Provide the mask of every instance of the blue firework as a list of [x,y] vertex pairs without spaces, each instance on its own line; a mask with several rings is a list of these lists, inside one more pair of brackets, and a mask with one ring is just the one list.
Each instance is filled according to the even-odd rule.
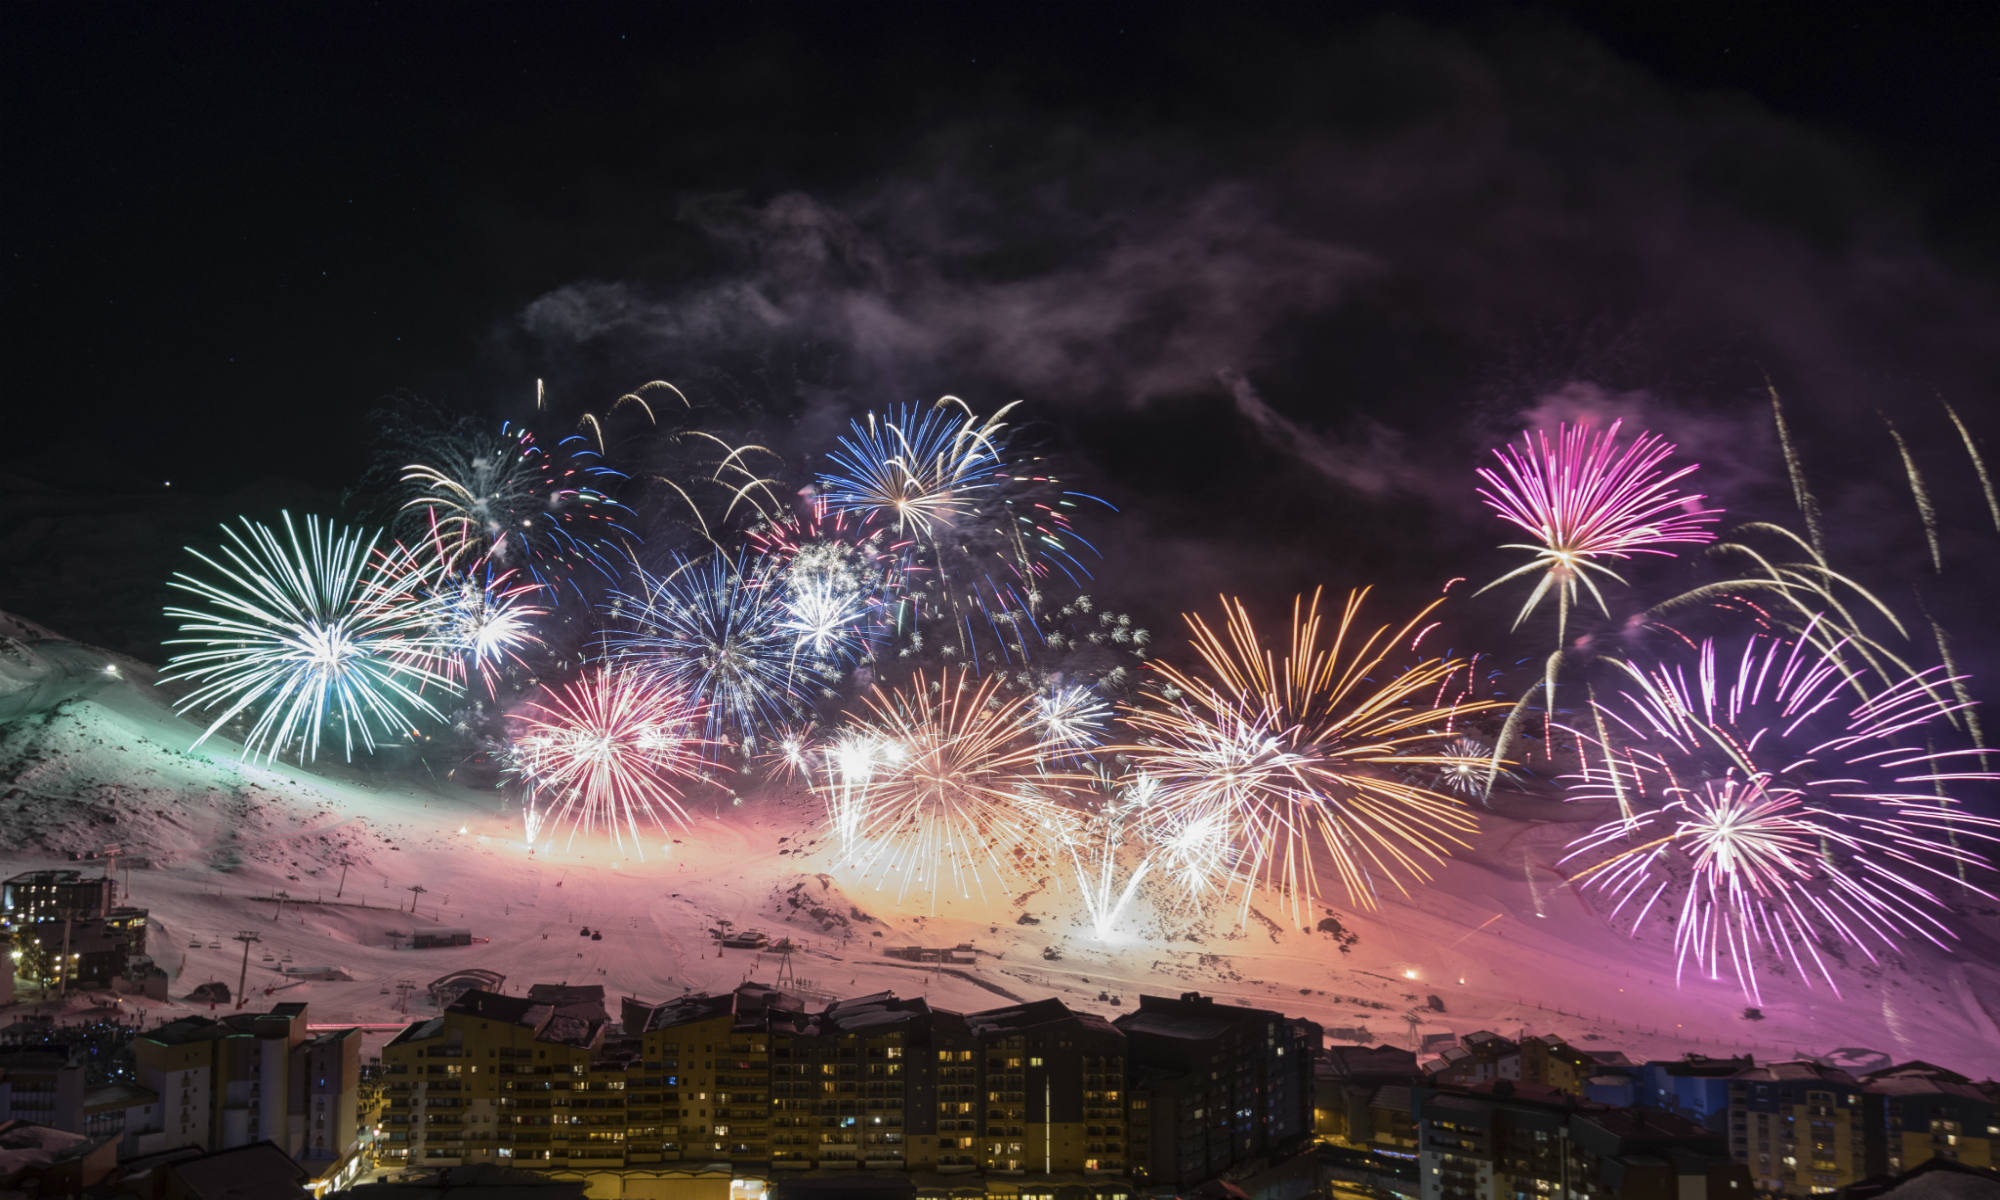
[[166,644],[190,648],[172,655],[160,678],[193,685],[176,709],[217,714],[196,740],[197,746],[239,715],[256,714],[243,742],[246,754],[272,759],[296,741],[299,761],[315,759],[324,727],[337,724],[348,759],[357,741],[372,752],[378,738],[407,736],[416,717],[443,719],[422,692],[431,686],[448,693],[458,690],[452,681],[425,666],[435,621],[431,606],[415,593],[416,580],[386,568],[390,556],[375,554],[376,536],[309,516],[297,523],[285,512],[279,529],[243,518],[240,529],[225,524],[226,543],[213,555],[188,548],[207,570],[200,575],[177,572],[168,586],[195,597],[199,605],[167,607],[183,635]]
[[800,716],[813,706],[828,679],[825,660],[803,648],[781,580],[761,569],[757,560],[716,554],[696,561],[679,557],[663,575],[639,570],[633,589],[614,593],[610,607],[626,628],[605,635],[607,654],[618,662],[665,684],[706,708],[709,738],[718,740],[730,728],[747,745],[755,745],[762,730]]

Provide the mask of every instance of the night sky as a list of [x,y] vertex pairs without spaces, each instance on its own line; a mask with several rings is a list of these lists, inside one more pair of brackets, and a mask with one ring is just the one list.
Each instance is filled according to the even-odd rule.
[[[1995,534],[1939,399],[1950,400],[1984,438],[2000,437],[2000,235],[1993,18],[1745,7],[1706,16],[1683,6],[1455,11],[1286,4],[1261,17],[1218,16],[1219,6],[434,6],[11,6],[3,14],[8,439],[0,474],[0,606],[77,636],[157,658],[163,580],[218,518],[294,506],[358,514],[384,411],[416,401],[498,420],[531,412],[536,378],[571,415],[654,377],[682,385],[706,426],[773,446],[801,482],[832,433],[865,408],[959,394],[984,411],[1020,398],[1033,435],[1122,513],[1094,519],[1102,589],[1158,621],[1225,588],[1276,601],[1318,583],[1432,592],[1447,575],[1490,577],[1510,565],[1471,489],[1479,457],[1538,418],[1620,413],[1679,440],[1704,466],[1705,489],[1740,514],[1793,518],[1770,425],[1766,380],[1783,391],[1843,560],[1899,596],[1922,560],[1913,506],[1877,411],[1904,429],[1937,494],[1949,570],[1923,593],[1980,656]],[[1512,617],[1503,597],[1472,623]]]

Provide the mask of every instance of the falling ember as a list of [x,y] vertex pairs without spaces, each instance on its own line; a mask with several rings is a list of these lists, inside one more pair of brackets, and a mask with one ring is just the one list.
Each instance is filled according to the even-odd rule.
[[1995,488],[1983,458],[1971,433],[1950,403],[1944,403],[1943,407],[1960,435],[1977,474],[1996,532],[2000,532],[2000,496],[1996,496]]
[[1935,571],[1942,573],[1942,561],[1936,512],[1921,474],[1905,440],[1893,423],[1883,416],[1884,423],[1897,448],[1920,519]]
[[1771,401],[1773,418],[1796,507],[1805,521],[1811,546],[1816,553],[1824,553],[1820,506],[1809,489],[1803,465],[1793,440],[1778,391],[1767,379],[1767,388]]

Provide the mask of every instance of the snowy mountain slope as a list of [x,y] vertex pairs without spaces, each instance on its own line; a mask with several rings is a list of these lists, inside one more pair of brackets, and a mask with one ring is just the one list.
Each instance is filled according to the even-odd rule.
[[[532,982],[602,983],[612,993],[659,998],[775,978],[783,965],[775,953],[719,949],[708,931],[720,923],[792,938],[791,975],[805,991],[848,994],[888,988],[963,1010],[1055,993],[1076,1006],[1113,1015],[1142,993],[1196,989],[1407,1042],[1410,1016],[1435,994],[1445,1011],[1417,1013],[1416,1029],[1559,1032],[1634,1057],[1753,1048],[1761,1057],[1869,1046],[1898,1059],[1922,1057],[1970,1074],[2000,1073],[2000,1037],[1989,1036],[2000,996],[2000,918],[1987,905],[1962,919],[1970,954],[1913,951],[1905,959],[1852,965],[1841,994],[1770,978],[1761,1022],[1744,1019],[1735,983],[1689,979],[1675,989],[1669,931],[1650,929],[1637,940],[1607,926],[1556,866],[1573,827],[1486,816],[1474,850],[1406,899],[1390,896],[1375,913],[1340,910],[1339,921],[1359,939],[1347,954],[1328,933],[1298,933],[1278,924],[1279,908],[1260,900],[1239,927],[1234,907],[1189,931],[1155,916],[1144,891],[1112,945],[1097,944],[1075,900],[1074,881],[1057,872],[1013,894],[939,902],[896,901],[900,879],[854,880],[820,839],[820,812],[794,788],[747,792],[741,806],[701,797],[690,805],[693,827],[647,844],[645,861],[620,860],[606,846],[529,850],[515,813],[494,793],[438,783],[415,767],[246,765],[222,739],[188,750],[200,727],[174,715],[165,696],[128,670],[56,708],[0,726],[0,874],[62,863],[111,841],[149,862],[129,871],[133,902],[152,908],[184,997],[198,982],[219,978],[235,989],[244,953],[237,932],[254,932],[248,979],[256,1003],[264,994],[311,1002],[314,1022],[398,1022],[400,981],[415,989],[407,1012],[425,1013],[422,986],[450,970],[475,966],[501,971],[515,989]],[[977,962],[948,970],[914,967],[881,955],[882,946],[974,944]],[[464,948],[401,949],[414,929],[462,926],[486,940]],[[292,982],[284,967],[338,966],[351,981]]]

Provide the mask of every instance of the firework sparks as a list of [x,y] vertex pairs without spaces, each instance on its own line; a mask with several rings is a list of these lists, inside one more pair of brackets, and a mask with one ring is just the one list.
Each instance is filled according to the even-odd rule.
[[919,672],[906,689],[872,689],[847,736],[825,752],[823,794],[828,797],[830,822],[864,877],[896,873],[899,902],[913,889],[930,894],[933,909],[940,893],[961,898],[985,897],[987,876],[1002,881],[1041,861],[1075,815],[1056,801],[1081,785],[1081,778],[1050,773],[1043,767],[1041,742],[1026,698],[1002,698],[992,678],[974,686],[966,676],[944,672],[933,682]]
[[1108,727],[1112,712],[1110,705],[1090,687],[1053,683],[1034,699],[1033,717],[1040,730],[1044,746],[1063,757],[1074,757],[1077,752],[1100,744]]
[[1434,777],[1439,788],[1468,799],[1485,797],[1495,779],[1512,779],[1513,772],[1503,766],[1495,766],[1493,749],[1476,738],[1456,737],[1443,748],[1442,756],[1445,760],[1436,767]]
[[633,852],[643,859],[643,826],[664,830],[689,824],[681,802],[683,784],[701,779],[701,741],[694,733],[700,710],[676,692],[627,672],[600,665],[573,683],[547,688],[517,718],[520,728],[513,742],[515,769],[526,785],[524,815],[531,845],[545,831],[568,826],[567,846],[579,835],[608,834],[622,852],[629,837]]
[[477,675],[490,697],[497,697],[500,674],[508,663],[527,670],[522,652],[544,645],[535,627],[551,611],[537,602],[544,589],[538,584],[518,579],[512,570],[497,570],[489,563],[473,564],[468,571],[453,571],[446,566],[448,559],[433,542],[423,554],[398,545],[380,553],[372,602],[412,607],[429,625],[429,636],[406,644],[403,654],[427,671],[444,677],[460,690],[465,690],[470,677]]
[[559,581],[577,566],[588,564],[609,578],[615,574],[605,548],[638,540],[618,522],[627,511],[605,491],[626,477],[604,465],[599,454],[582,435],[570,435],[547,449],[528,430],[504,423],[500,430],[439,439],[427,446],[427,461],[406,465],[402,479],[409,492],[404,509],[427,510],[449,569],[460,570],[477,561],[523,570],[541,585]]
[[[1990,840],[2000,823],[1966,814],[1943,794],[1950,788],[1998,779],[1979,765],[1983,749],[1933,750],[1928,745],[1960,708],[1935,671],[1856,691],[1856,675],[1810,639],[1755,638],[1734,655],[1722,655],[1712,640],[1699,644],[1692,669],[1664,665],[1645,672],[1621,663],[1632,685],[1598,710],[1599,722],[1570,790],[1578,800],[1616,795],[1624,813],[1578,842],[1569,856],[1596,859],[1579,877],[1617,896],[1613,919],[1630,908],[1634,930],[1678,887],[1683,901],[1674,945],[1681,964],[1719,979],[1725,963],[1747,996],[1757,997],[1759,952],[1839,989],[1821,948],[1842,943],[1873,958],[1914,936],[1941,946],[1954,935],[1944,920],[1940,884],[1957,883],[1956,869],[1985,860],[1957,846],[1959,834]],[[1652,804],[1641,812],[1629,807],[1634,794]]]
[[1090,574],[1077,552],[1097,554],[1072,528],[1071,515],[1082,503],[1110,506],[1098,498],[1067,490],[1035,457],[1015,449],[1003,419],[1013,404],[982,420],[957,398],[947,397],[927,410],[904,408],[858,420],[830,457],[833,469],[818,476],[819,491],[829,510],[883,523],[896,539],[894,634],[905,639],[901,656],[915,658],[934,652],[981,670],[986,664],[1021,664],[1041,640],[1048,581],[1059,574],[1075,587]]
[[683,559],[661,577],[640,570],[636,592],[614,594],[612,604],[630,628],[605,636],[613,658],[706,706],[711,739],[729,725],[745,743],[755,743],[762,728],[802,715],[826,677],[821,661],[801,651],[800,638],[792,627],[786,590],[746,558],[731,559],[716,555],[693,563]]
[[946,397],[925,411],[904,406],[883,417],[872,412],[852,423],[850,435],[841,437],[829,458],[836,470],[819,475],[819,485],[834,511],[869,515],[892,521],[895,529],[928,536],[966,521],[978,512],[982,494],[994,490],[1002,463],[998,439],[1005,428],[1002,419],[1012,404],[981,423],[956,397]]
[[1896,447],[1919,516],[1935,572],[1942,572],[1942,560],[1936,511],[1923,478],[1907,443],[1898,429],[1886,416],[1879,413]]
[[1952,406],[1944,402],[1943,407],[1960,436],[1977,475],[1988,510],[1996,531],[2000,533],[2000,495],[1996,495],[1995,487],[1983,457],[1971,432]]
[[1495,449],[1500,467],[1479,469],[1481,496],[1497,516],[1527,532],[1535,541],[1502,548],[1529,551],[1534,558],[1483,587],[1482,592],[1518,577],[1539,573],[1540,577],[1515,619],[1516,628],[1551,593],[1558,603],[1558,641],[1564,636],[1568,612],[1584,589],[1608,615],[1596,577],[1625,582],[1603,559],[1627,559],[1636,554],[1673,556],[1667,545],[1707,543],[1715,535],[1705,527],[1719,518],[1720,510],[1700,507],[1701,495],[1680,492],[1674,485],[1697,469],[1693,464],[1668,472],[1663,467],[1677,447],[1648,432],[1620,447],[1619,421],[1600,432],[1584,425],[1559,425],[1553,441],[1546,432],[1524,434],[1520,444]]
[[261,710],[242,742],[247,754],[269,760],[298,737],[300,762],[316,759],[322,729],[330,719],[340,722],[346,756],[351,759],[357,738],[371,752],[378,738],[411,735],[411,713],[441,720],[441,714],[420,693],[428,685],[454,691],[450,681],[412,660],[411,649],[430,638],[431,614],[422,602],[405,603],[410,580],[381,572],[372,536],[307,515],[301,531],[288,512],[282,514],[282,531],[244,518],[241,529],[223,526],[228,542],[216,557],[189,549],[217,578],[177,573],[169,586],[198,598],[205,607],[168,607],[182,634],[167,645],[199,647],[172,656],[161,678],[196,685],[176,706],[180,712],[222,710],[194,742],[198,745],[246,710]]
[[[1776,388],[1767,380],[1767,388],[1771,400],[1773,417],[1795,504],[1806,524],[1809,539],[1815,553],[1823,553],[1824,547],[1821,526],[1821,511],[1817,500],[1810,491],[1804,469],[1784,413],[1780,396]],[[1996,528],[2000,528],[2000,517],[1996,517]]]
[[1120,926],[1154,862],[1152,853],[1135,850],[1131,817],[1145,808],[1145,797],[1127,794],[1109,798],[1100,809],[1074,827],[1063,830],[1071,835],[1063,844],[1094,939],[1101,943],[1118,940]]
[[1288,647],[1267,649],[1241,602],[1225,599],[1226,629],[1220,635],[1197,616],[1188,619],[1202,669],[1190,672],[1165,664],[1153,703],[1126,708],[1126,720],[1142,737],[1124,748],[1138,771],[1157,779],[1173,804],[1220,816],[1240,845],[1246,881],[1276,889],[1289,899],[1295,924],[1304,925],[1322,892],[1316,859],[1324,851],[1352,902],[1372,909],[1384,881],[1405,892],[1404,879],[1420,880],[1476,827],[1470,811],[1448,795],[1394,776],[1455,763],[1443,746],[1454,715],[1493,707],[1487,701],[1442,708],[1429,701],[1467,664],[1455,659],[1424,659],[1382,685],[1371,678],[1442,601],[1435,601],[1403,626],[1365,631],[1356,624],[1366,589],[1351,593],[1330,634],[1319,609],[1319,594],[1295,601]]

